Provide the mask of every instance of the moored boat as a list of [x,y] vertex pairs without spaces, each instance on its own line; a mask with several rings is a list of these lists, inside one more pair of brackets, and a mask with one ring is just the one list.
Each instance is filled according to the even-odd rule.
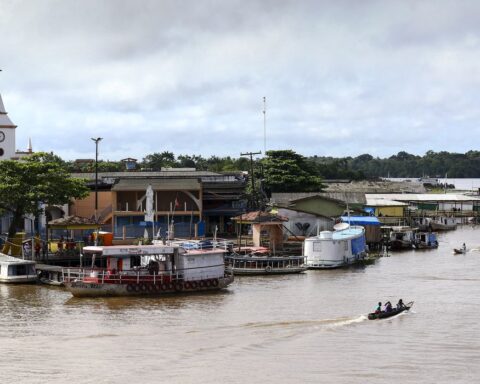
[[377,320],[392,317],[410,309],[412,307],[414,302],[410,302],[400,308],[395,308],[388,312],[384,311],[383,311],[376,313],[369,313],[368,315],[368,319],[371,320]]
[[415,233],[414,243],[414,247],[417,249],[431,249],[438,248],[438,244],[439,245],[436,233],[432,232],[422,232],[424,231]]
[[430,225],[431,229],[435,231],[451,230],[455,230],[457,227],[457,223],[455,217],[438,217],[431,220]]
[[65,287],[76,297],[123,296],[158,296],[174,293],[185,293],[223,289],[233,282],[233,275],[225,273],[224,256],[225,251],[221,249],[199,249],[187,250],[177,245],[144,245],[142,246],[93,246],[84,248],[83,253],[93,255],[93,264],[97,258],[104,259],[107,268],[102,269],[94,267],[81,270],[75,269],[75,276],[71,277],[68,268],[63,269]]
[[337,268],[358,262],[362,260],[367,256],[365,234],[365,229],[360,226],[351,226],[346,223],[340,223],[334,226],[334,231],[323,231],[317,236],[305,239],[304,246],[304,253],[308,267],[314,269],[322,269]]
[[300,273],[305,271],[307,269],[304,256],[266,256],[233,254],[225,256],[226,271],[234,274],[235,275],[257,275],[280,274]]
[[30,260],[25,260],[21,259],[11,256],[0,253],[0,283],[35,283],[37,280],[37,276],[35,268],[35,262]]
[[389,239],[390,249],[395,250],[402,250],[409,249],[413,248],[415,235],[415,229],[407,226],[395,226],[391,228]]

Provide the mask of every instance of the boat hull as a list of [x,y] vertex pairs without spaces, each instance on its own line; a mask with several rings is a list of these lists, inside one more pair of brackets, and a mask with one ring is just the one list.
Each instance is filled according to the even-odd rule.
[[229,273],[233,273],[235,275],[261,275],[290,274],[301,273],[307,270],[307,266],[302,266],[300,267],[292,267],[264,269],[256,268],[234,268],[226,267],[226,269]]
[[432,222],[430,224],[431,229],[435,231],[443,231],[454,230],[457,228],[457,224],[444,224]]
[[37,283],[37,277],[35,276],[11,276],[13,277],[3,278],[0,277],[0,283],[13,284],[33,284]]
[[413,244],[412,241],[406,240],[395,240],[391,242],[390,247],[391,250],[404,250],[411,249],[413,248]]
[[112,297],[135,296],[160,296],[173,294],[198,292],[219,290],[225,288],[233,282],[234,276],[226,276],[221,278],[202,281],[180,282],[164,284],[141,283],[137,284],[121,284],[101,283],[78,281],[66,282],[64,287],[75,297]]
[[391,312],[369,313],[368,318],[370,320],[379,320],[392,317],[397,315],[403,312],[407,311],[412,307],[413,303],[412,301],[411,303],[409,303],[404,307],[400,309],[394,309],[393,308]]

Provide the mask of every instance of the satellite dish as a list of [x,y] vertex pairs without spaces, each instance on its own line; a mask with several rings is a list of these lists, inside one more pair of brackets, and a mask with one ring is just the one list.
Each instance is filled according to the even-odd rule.
[[345,223],[341,222],[343,223],[339,223],[335,225],[334,225],[333,229],[336,231],[340,231],[348,229],[350,226],[350,224],[346,223]]

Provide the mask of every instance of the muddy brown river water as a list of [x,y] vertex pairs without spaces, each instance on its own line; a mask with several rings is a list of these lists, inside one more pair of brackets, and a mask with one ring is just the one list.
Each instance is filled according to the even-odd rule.
[[[436,250],[399,252],[378,260],[373,265],[330,271],[309,271],[301,275],[256,277],[238,277],[232,286],[224,292],[160,298],[140,298],[76,299],[62,289],[42,286],[0,285],[0,380],[2,384],[15,383],[220,383],[480,383],[480,228],[465,227],[440,236],[440,247]],[[366,316],[378,301],[396,300],[415,301],[412,311],[383,321],[367,321]],[[452,249],[464,243],[472,250],[465,255],[452,255]]]

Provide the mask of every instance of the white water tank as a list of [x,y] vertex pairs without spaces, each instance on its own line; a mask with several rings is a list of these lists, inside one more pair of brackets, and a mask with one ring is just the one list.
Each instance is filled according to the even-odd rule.
[[330,231],[321,231],[320,234],[320,239],[327,239],[331,240],[333,237],[333,233]]

